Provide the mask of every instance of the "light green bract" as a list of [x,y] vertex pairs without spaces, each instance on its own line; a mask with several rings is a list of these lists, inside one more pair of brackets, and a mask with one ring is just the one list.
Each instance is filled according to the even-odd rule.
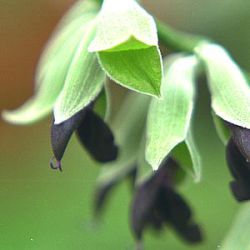
[[119,84],[130,89],[146,94],[155,96],[159,96],[162,77],[162,62],[160,52],[158,46],[158,41],[156,25],[152,17],[133,0],[105,0],[98,18],[99,22],[96,36],[89,48],[89,51],[98,52],[99,60],[103,68],[109,77]]
[[183,166],[185,169],[192,172],[196,180],[199,180],[201,170],[199,154],[194,143],[190,129],[191,125],[191,120],[194,108],[195,94],[195,78],[198,65],[198,59],[194,56],[174,56],[167,59],[164,69],[166,75],[163,81],[162,92],[162,100],[153,99],[150,106],[147,122],[147,134],[146,159],[156,171],[163,161],[177,145],[181,146],[183,142],[187,148],[191,158],[192,162],[191,166]]
[[82,39],[78,47],[70,66],[68,70],[63,89],[58,98],[55,104],[54,109],[55,124],[59,124],[68,119],[88,105],[92,101],[95,99],[102,89],[105,78],[105,75],[98,63],[98,59],[94,53],[89,53],[87,49],[95,33],[95,21],[93,21],[86,28]]
[[236,125],[250,129],[250,89],[247,80],[239,67],[233,60],[230,56],[221,46],[213,44],[205,43],[201,43],[196,49],[196,53],[204,62],[207,73],[209,83],[209,87],[211,92],[212,98],[212,107],[216,115],[220,117],[224,120]]
[[[46,47],[39,63],[36,74],[36,82],[35,95],[17,110],[3,112],[3,118],[8,121],[15,124],[28,124],[33,123],[43,118],[51,112],[56,102],[56,122],[59,123],[71,117],[82,108],[83,108],[96,97],[101,90],[104,80],[104,74],[98,64],[96,55],[88,52],[87,49],[95,33],[96,27],[95,20],[98,9],[98,5],[92,3],[92,1],[80,1],[73,7],[61,22],[52,38]],[[77,106],[75,101],[81,99]],[[68,108],[64,108],[67,102]]]

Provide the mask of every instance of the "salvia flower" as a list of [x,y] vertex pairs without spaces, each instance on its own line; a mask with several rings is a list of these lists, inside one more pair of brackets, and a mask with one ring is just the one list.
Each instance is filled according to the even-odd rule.
[[55,167],[51,161],[51,168],[61,169],[61,160],[65,151],[67,145],[73,132],[77,132],[76,133],[79,139],[82,144],[93,157],[96,160],[103,163],[115,160],[118,153],[118,149],[114,142],[114,137],[111,131],[108,126],[92,109],[92,105],[90,105],[66,121],[58,125],[53,122],[51,130],[51,139],[52,147],[57,163]]
[[213,117],[218,134],[226,146],[226,157],[231,173],[235,180],[231,182],[230,186],[235,198],[239,201],[250,200],[250,185],[248,184],[250,179],[250,166],[249,164],[250,156],[250,91],[248,79],[244,73],[225,50],[225,49],[218,45],[206,43],[201,43],[196,50],[198,57],[200,57],[204,63],[206,73],[208,80],[209,88],[211,92],[212,101]]
[[47,45],[37,67],[35,95],[21,107],[17,110],[13,111],[4,112],[3,117],[10,122],[17,124],[27,124],[32,123],[42,118],[53,111],[53,123],[51,129],[51,142],[56,162],[52,159],[50,164],[53,169],[61,169],[61,162],[64,152],[73,132],[75,131],[80,141],[95,160],[103,163],[109,161],[115,160],[117,156],[118,150],[115,144],[113,134],[106,123],[102,119],[105,115],[105,107],[101,111],[94,108],[102,98],[107,100],[105,84],[105,74],[99,65],[96,53],[88,53],[88,47],[94,37],[96,30],[96,18],[98,11],[98,4],[92,1],[79,1],[73,7],[64,17],[56,30],[54,35]]
[[191,209],[189,207],[186,201],[176,191],[174,182],[179,166],[176,161],[171,158],[166,159],[162,165],[151,178],[139,185],[136,190],[132,206],[132,215],[131,217],[132,229],[137,239],[141,242],[144,230],[149,226],[158,231],[162,230],[164,225],[171,225],[174,229],[182,238],[191,243],[200,242],[202,238],[199,226],[193,221]]

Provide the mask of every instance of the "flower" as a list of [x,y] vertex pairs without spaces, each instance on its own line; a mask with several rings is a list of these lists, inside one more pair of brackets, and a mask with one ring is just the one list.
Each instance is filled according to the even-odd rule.
[[73,133],[75,131],[81,144],[87,149],[87,151],[91,154],[93,158],[99,162],[103,163],[115,160],[118,154],[118,149],[114,141],[114,137],[111,130],[108,126],[92,109],[93,105],[89,105],[69,119],[64,122],[60,124],[55,124],[54,120],[51,128],[51,142],[53,151],[57,162],[55,166],[52,160],[51,163],[51,169],[57,169],[62,170],[61,165],[61,160],[63,156],[68,143]]
[[177,171],[179,167],[178,163],[173,158],[168,158],[155,173],[151,178],[137,187],[132,205],[131,224],[135,236],[140,243],[142,239],[144,230],[149,226],[153,227],[156,231],[160,231],[163,228],[164,224],[171,225],[182,238],[191,243],[201,242],[202,236],[200,228],[197,224],[193,222],[192,216],[192,212],[187,203],[176,191],[174,187]]
[[[41,119],[53,111],[53,123],[51,129],[51,142],[56,162],[54,164],[54,158],[50,161],[51,168],[62,170],[61,161],[67,145],[74,131],[76,132],[80,141],[94,158],[96,160],[103,163],[117,159],[118,150],[115,144],[113,134],[106,123],[99,116],[105,116],[107,99],[106,93],[105,82],[106,76],[99,64],[97,54],[88,52],[88,48],[96,32],[96,19],[99,9],[99,5],[92,1],[78,1],[68,12],[59,24],[41,56],[37,69],[35,78],[36,86],[34,96],[18,109],[13,111],[7,111],[3,112],[4,119],[14,124],[31,124]],[[105,99],[104,103],[101,103],[103,109],[93,111],[93,106],[103,99]]]
[[250,182],[249,184],[250,176],[250,130],[242,127],[231,124],[228,125],[232,133],[232,135],[227,145],[226,150],[226,156],[229,168],[231,173],[235,180],[230,183],[231,190],[235,198],[239,201],[244,201],[250,199]]

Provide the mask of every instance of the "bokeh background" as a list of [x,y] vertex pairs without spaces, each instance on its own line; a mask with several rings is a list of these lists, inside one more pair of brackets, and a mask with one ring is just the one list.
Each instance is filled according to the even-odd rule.
[[[63,161],[64,167],[64,173],[54,172],[49,169],[48,162],[52,154],[50,149],[49,136],[50,118],[32,126],[22,127],[11,126],[0,120],[0,249],[7,250],[59,250],[133,249],[133,238],[129,229],[129,208],[131,200],[131,194],[127,183],[122,183],[114,192],[101,223],[93,223],[92,204],[94,187],[99,168],[80,147],[76,140],[72,140]],[[182,242],[170,229],[159,235],[154,235],[151,231],[146,234],[145,245],[147,249],[165,249],[180,250],[189,249],[206,250],[219,249],[224,236],[227,232],[239,207],[233,199],[228,188],[228,183],[230,179],[224,158],[224,148],[215,135],[209,109],[210,102],[205,83],[200,82],[195,127],[196,136],[202,153],[204,166],[202,183],[194,184],[191,180],[187,180],[180,189],[194,209],[196,218],[202,224],[205,236],[205,240],[202,244],[190,247]],[[37,61],[44,45],[58,20],[74,0],[0,0],[0,111],[17,107],[32,95],[34,74]],[[250,34],[249,30],[250,20],[250,2],[243,0],[144,0],[143,3],[146,8],[162,20],[182,30],[206,35],[227,47],[234,57],[245,69],[250,70]]]

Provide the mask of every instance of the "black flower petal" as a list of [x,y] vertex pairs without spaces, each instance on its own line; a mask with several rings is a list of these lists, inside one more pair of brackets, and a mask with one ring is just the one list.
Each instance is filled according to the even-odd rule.
[[149,222],[153,222],[153,225],[158,224],[158,220],[153,211],[154,211],[154,205],[156,201],[157,197],[157,193],[159,189],[158,180],[157,178],[153,178],[153,180],[148,181],[144,184],[138,187],[136,191],[132,205],[132,216],[131,220],[132,225],[132,229],[137,239],[142,239],[142,235],[144,230],[149,223]]
[[114,137],[111,131],[106,123],[98,116],[92,111],[88,110],[83,121],[77,129],[77,134],[79,139],[93,157],[96,160],[103,163],[115,160],[118,154],[118,149],[114,142]]
[[250,163],[246,160],[244,156],[236,144],[234,139],[230,139],[227,146],[226,151],[226,156],[229,168],[232,174],[236,181],[232,181],[230,185],[233,193],[236,199],[239,201],[249,200],[250,198]]
[[62,158],[68,143],[73,133],[80,124],[85,117],[86,113],[86,109],[84,109],[64,122],[60,124],[54,124],[54,120],[53,118],[53,123],[51,129],[51,143],[53,152],[55,157],[58,162],[60,162]]
[[97,188],[95,192],[94,208],[95,214],[96,216],[100,215],[100,214],[103,210],[109,196],[110,196],[111,192],[115,186],[116,184],[116,182],[114,181],[98,187]]
[[144,229],[149,225],[153,226],[154,228],[159,229],[162,227],[162,218],[161,216],[155,207],[157,203],[162,186],[162,185],[171,187],[174,183],[173,181],[175,178],[175,176],[179,167],[177,163],[171,158],[168,158],[150,179],[137,188],[132,205],[132,210],[131,219],[132,229],[137,239],[141,239]]
[[142,240],[143,232],[149,225],[158,231],[162,229],[164,224],[168,225],[169,224],[179,233],[181,237],[191,243],[200,242],[202,239],[202,235],[199,226],[192,221],[192,212],[185,200],[174,190],[174,180],[176,180],[177,172],[179,165],[171,158],[165,161],[156,173],[147,181],[137,188],[132,206],[132,229],[137,239],[140,241]]
[[202,236],[199,226],[192,221],[192,213],[190,208],[185,200],[177,193],[173,189],[166,186],[162,188],[158,198],[158,202],[157,206],[162,219],[167,223],[171,224],[174,229],[178,232],[181,237],[191,243],[201,242]]
[[232,137],[235,143],[240,151],[249,162],[250,160],[250,130],[242,127],[230,124],[231,125],[229,125],[232,132]]

